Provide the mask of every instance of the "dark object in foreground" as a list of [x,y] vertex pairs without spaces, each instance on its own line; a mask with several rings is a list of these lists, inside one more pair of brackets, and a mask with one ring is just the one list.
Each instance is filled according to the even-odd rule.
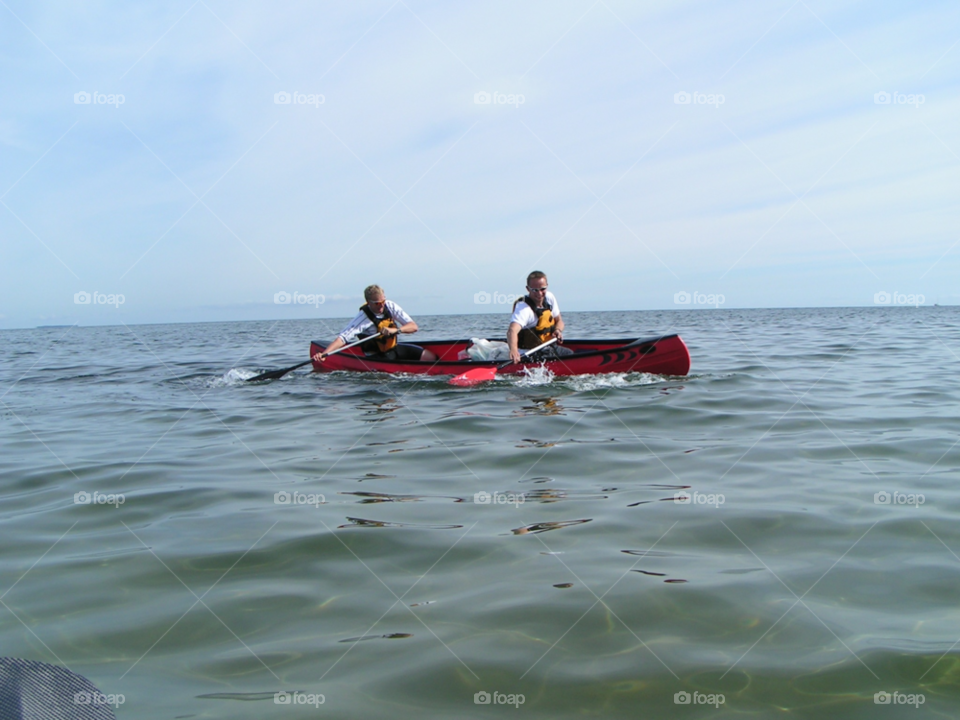
[[123,703],[123,696],[104,695],[87,679],[60,667],[41,662],[16,658],[5,657],[0,659],[0,717],[4,720],[115,720],[115,715],[110,706],[110,702]]

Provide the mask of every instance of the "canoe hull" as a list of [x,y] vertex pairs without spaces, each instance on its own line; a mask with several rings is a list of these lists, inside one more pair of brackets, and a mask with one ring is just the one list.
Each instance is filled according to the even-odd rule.
[[[544,361],[544,365],[557,376],[636,372],[678,376],[686,375],[690,367],[690,354],[685,344],[678,334],[640,339],[574,340],[565,341],[564,346],[574,351],[575,355]],[[434,363],[415,361],[383,361],[365,357],[359,347],[331,356],[324,363],[313,362],[314,371],[323,372],[341,371],[399,373],[435,375],[457,375],[473,368],[499,366],[498,362],[458,361],[456,356],[470,344],[468,340],[415,342],[420,346],[430,350],[440,358]],[[511,364],[498,371],[501,375],[522,373],[530,364]],[[312,341],[310,348],[311,357],[325,349],[326,343]]]

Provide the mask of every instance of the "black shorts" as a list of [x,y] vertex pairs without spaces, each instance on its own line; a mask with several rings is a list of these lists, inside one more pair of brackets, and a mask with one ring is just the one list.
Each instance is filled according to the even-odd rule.
[[385,353],[378,353],[368,354],[367,357],[373,360],[402,361],[416,361],[420,360],[423,353],[423,348],[417,345],[398,343],[394,348]]
[[531,361],[539,362],[545,360],[568,356],[574,354],[574,351],[568,348],[554,344],[536,352],[529,356]]

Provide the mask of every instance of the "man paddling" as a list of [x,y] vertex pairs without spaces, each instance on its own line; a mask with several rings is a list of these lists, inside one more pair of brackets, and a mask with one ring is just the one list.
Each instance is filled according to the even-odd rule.
[[548,289],[548,278],[543,272],[535,271],[528,274],[526,286],[527,295],[514,303],[512,316],[507,335],[510,357],[515,364],[521,361],[520,349],[532,349],[553,338],[557,338],[557,343],[536,354],[540,356],[548,355],[563,356],[574,354],[571,350],[559,346],[563,341],[564,322],[561,316],[556,298]]
[[406,312],[397,304],[386,299],[383,289],[378,285],[370,285],[364,291],[365,303],[356,316],[324,351],[313,356],[314,361],[324,362],[328,354],[353,341],[365,337],[371,337],[370,342],[360,346],[370,359],[400,361],[419,360],[432,362],[438,359],[435,354],[414,344],[398,343],[399,334],[411,334],[418,331],[418,326]]

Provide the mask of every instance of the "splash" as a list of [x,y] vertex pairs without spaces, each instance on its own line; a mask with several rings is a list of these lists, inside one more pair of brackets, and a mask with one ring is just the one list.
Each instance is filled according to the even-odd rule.
[[526,368],[523,375],[520,378],[517,384],[522,387],[532,387],[550,384],[556,375],[546,367],[541,365]]
[[249,378],[255,377],[258,373],[250,370],[233,368],[223,375],[209,380],[207,384],[210,387],[225,387],[241,385],[245,383]]

